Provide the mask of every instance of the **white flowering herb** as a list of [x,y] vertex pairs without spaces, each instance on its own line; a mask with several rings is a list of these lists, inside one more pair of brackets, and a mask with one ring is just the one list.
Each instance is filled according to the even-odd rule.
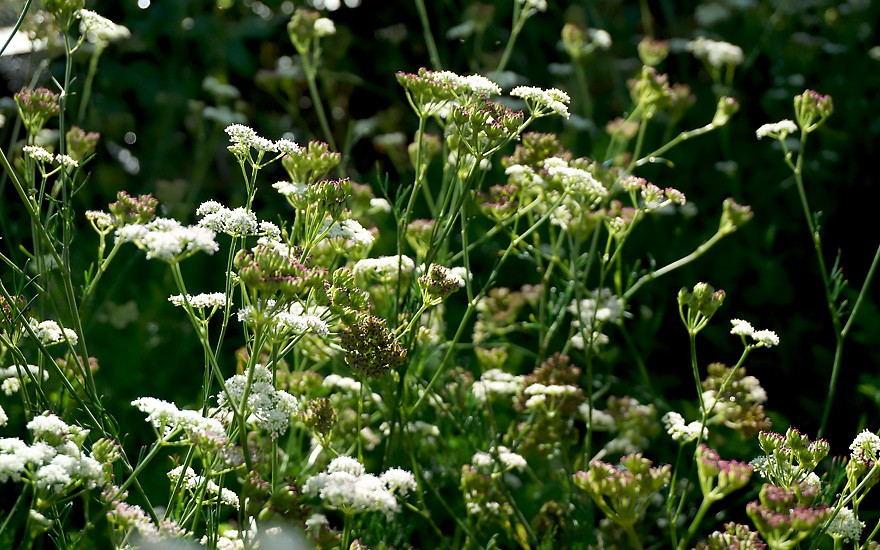
[[861,533],[865,526],[864,522],[859,520],[851,508],[844,507],[839,510],[837,514],[827,526],[827,533],[836,539],[841,539],[844,543],[852,541],[857,543],[860,539]]
[[667,432],[674,441],[678,441],[682,443],[687,443],[695,441],[699,438],[705,440],[708,436],[708,429],[699,421],[687,423],[683,417],[677,412],[671,411],[662,416],[662,421]]
[[[276,439],[287,431],[290,423],[291,417],[299,411],[299,402],[295,397],[283,390],[275,389],[272,374],[266,366],[258,364],[253,367],[254,371],[250,376],[243,374],[233,376],[225,381],[226,392],[220,392],[217,397],[220,408],[228,407],[228,400],[232,400],[238,406],[246,396],[246,402],[241,414],[245,416],[247,422],[257,428],[266,432],[272,439]],[[245,397],[245,390],[249,391]]]
[[326,507],[351,513],[378,512],[384,514],[389,521],[400,511],[400,503],[398,499],[404,497],[410,492],[416,490],[416,483],[412,473],[398,468],[391,468],[379,476],[367,473],[365,468],[357,459],[343,455],[332,460],[325,471],[308,478],[302,487],[302,492],[307,495],[319,497]]
[[692,52],[696,57],[704,61],[710,66],[714,68],[721,68],[729,66],[737,66],[743,63],[744,57],[743,50],[739,47],[724,41],[716,41],[701,37],[688,43],[687,46],[688,51]]
[[741,336],[745,343],[747,336],[754,343],[750,346],[759,347],[773,347],[778,345],[780,341],[779,337],[774,331],[768,330],[755,330],[749,322],[739,319],[731,320],[732,327],[730,331],[731,334]]
[[473,396],[477,401],[484,402],[498,396],[510,396],[517,395],[522,392],[525,382],[523,376],[515,376],[498,369],[490,369],[481,376],[480,380],[474,383],[472,389]]
[[556,88],[549,89],[545,89],[529,86],[518,86],[511,90],[510,95],[524,100],[527,107],[534,117],[538,117],[545,116],[553,113],[566,118],[570,117],[568,106],[571,101],[570,96],[565,92]]
[[128,39],[131,35],[129,29],[122,25],[117,24],[93,11],[85,9],[79,9],[76,16],[80,19],[80,33],[86,36],[89,42],[97,44],[105,44],[121,40]]
[[758,139],[768,137],[783,141],[788,135],[796,133],[799,130],[797,124],[793,121],[786,119],[777,122],[764,124],[756,130],[756,135]]
[[851,454],[852,460],[867,464],[876,461],[880,458],[880,438],[874,433],[865,429],[855,438],[849,447]]
[[39,322],[32,318],[27,321],[37,340],[44,346],[48,346],[67,342],[71,346],[75,346],[78,342],[78,336],[74,330],[64,328],[55,321],[49,320]]
[[179,433],[188,436],[182,440],[194,441],[205,438],[221,441],[226,439],[225,428],[218,419],[203,416],[199,411],[179,409],[175,404],[152,397],[142,397],[135,400],[130,404],[147,415],[146,420],[156,428],[161,439],[167,441]]
[[168,262],[178,262],[198,252],[204,252],[210,255],[218,250],[219,246],[215,240],[215,232],[204,227],[196,226],[184,226],[176,220],[165,218],[158,218],[146,224],[128,224],[116,230],[116,243],[130,242],[146,252],[147,259],[158,259]]

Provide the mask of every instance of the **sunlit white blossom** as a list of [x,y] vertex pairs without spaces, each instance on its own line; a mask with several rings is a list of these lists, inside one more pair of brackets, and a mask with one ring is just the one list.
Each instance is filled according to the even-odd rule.
[[756,130],[756,135],[758,139],[769,137],[777,139],[785,139],[785,137],[798,131],[798,127],[795,122],[785,119],[778,122],[764,124]]

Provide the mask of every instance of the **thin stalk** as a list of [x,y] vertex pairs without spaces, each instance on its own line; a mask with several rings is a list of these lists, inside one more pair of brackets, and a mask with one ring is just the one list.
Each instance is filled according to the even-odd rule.
[[528,18],[521,4],[517,1],[514,5],[513,20],[512,30],[504,51],[495,72],[500,73],[504,70],[512,54],[515,42],[523,27],[526,19]]
[[632,297],[643,285],[655,279],[660,277],[688,264],[702,256],[728,233],[720,230],[689,254],[663,267],[648,273],[639,278],[623,295],[625,301]]
[[440,70],[442,66],[436,44],[431,30],[427,12],[425,5],[424,0],[415,0],[415,2],[422,28],[431,63],[434,70]]
[[301,54],[301,58],[309,89],[311,98],[315,108],[324,136],[332,150],[336,151],[337,147],[330,128],[316,82],[317,70],[313,63],[309,52],[305,52]]

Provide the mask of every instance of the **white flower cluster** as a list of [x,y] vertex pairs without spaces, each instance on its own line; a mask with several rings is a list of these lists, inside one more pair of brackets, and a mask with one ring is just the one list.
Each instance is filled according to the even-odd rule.
[[451,71],[433,71],[427,77],[437,82],[441,82],[449,85],[462,94],[489,95],[497,95],[501,93],[501,88],[493,81],[479,74],[474,74],[467,76],[460,75]]
[[8,416],[5,410],[1,405],[0,408],[0,427],[5,427],[8,423]]
[[[588,171],[571,166],[563,159],[555,157],[544,160],[543,165],[549,176],[562,190],[562,202],[556,208],[551,217],[551,223],[565,229],[579,226],[592,211],[601,204],[603,199],[608,196],[608,190]],[[545,202],[549,204],[558,202],[560,192],[554,187],[550,187]]]
[[110,213],[98,210],[89,210],[85,212],[85,216],[92,225],[96,231],[102,234],[107,234],[116,224],[116,220]]
[[[195,496],[202,494],[209,495],[217,498],[220,503],[239,509],[239,499],[236,493],[226,488],[218,486],[214,481],[197,474],[192,468],[188,467],[184,474],[183,486]],[[178,466],[167,473],[168,477],[172,483],[177,483],[181,475],[182,466]]]
[[755,347],[772,347],[779,345],[779,337],[774,331],[766,330],[755,330],[749,322],[739,319],[732,319],[731,322],[732,323],[731,334],[746,337],[750,337],[755,343]]
[[365,281],[378,280],[384,283],[389,283],[397,280],[401,273],[405,275],[411,275],[416,267],[413,259],[405,255],[396,255],[394,256],[384,256],[376,258],[366,258],[358,261],[352,266],[352,271],[356,278]]
[[474,383],[472,387],[472,393],[474,398],[480,402],[485,402],[490,399],[497,396],[507,396],[518,395],[523,389],[525,384],[524,377],[510,374],[496,368],[497,369],[491,369],[482,374],[480,380]]
[[[255,214],[243,207],[232,209],[227,208],[218,202],[211,200],[201,204],[195,213],[202,218],[197,225],[218,233],[224,233],[236,237],[262,234],[260,225]],[[274,228],[274,234],[280,237],[280,230],[272,224]]]
[[278,181],[271,186],[278,191],[278,193],[286,197],[306,197],[309,187],[306,183],[297,183],[285,181]]
[[565,118],[570,118],[568,107],[571,101],[570,96],[565,92],[556,88],[546,89],[529,86],[519,86],[512,89],[510,93],[511,96],[523,99],[532,114],[536,116],[543,116],[553,112]]
[[218,250],[219,246],[215,240],[215,233],[209,229],[197,226],[184,226],[176,220],[165,218],[157,218],[146,224],[130,224],[119,228],[116,232],[116,242],[131,242],[146,252],[147,259],[155,258],[167,261],[179,260],[200,251],[212,254]]
[[[247,422],[268,433],[272,439],[276,439],[288,429],[291,416],[297,414],[299,407],[298,401],[295,397],[283,390],[275,390],[272,375],[266,366],[259,364],[255,364],[246,403],[242,414],[246,416]],[[226,389],[228,393],[228,399],[233,400],[236,406],[240,405],[247,384],[248,374],[234,375],[226,381]],[[227,394],[221,391],[218,395],[218,402],[221,407],[227,405]]]
[[129,29],[122,25],[117,24],[93,11],[85,9],[81,9],[77,11],[77,16],[80,20],[80,33],[86,36],[89,42],[104,44],[129,38],[131,35]]
[[117,501],[114,507],[107,512],[108,521],[115,526],[121,528],[130,534],[137,533],[139,542],[148,543],[150,548],[164,547],[171,540],[179,538],[189,533],[172,520],[164,519],[157,526],[140,506]]
[[859,520],[850,507],[844,507],[839,510],[837,514],[827,526],[827,533],[835,538],[841,538],[845,543],[851,541],[858,542],[863,528],[865,527],[865,523]]
[[483,473],[488,474],[498,471],[505,471],[514,470],[524,471],[528,464],[526,460],[520,455],[511,451],[508,447],[502,446],[490,448],[489,452],[478,452],[473,455],[470,463],[476,468]]
[[50,320],[39,322],[31,318],[28,322],[36,338],[42,345],[47,346],[62,343],[66,341],[72,346],[76,345],[78,341],[78,336],[75,331],[61,327],[56,321]]
[[531,411],[538,408],[544,407],[549,399],[553,403],[562,397],[578,394],[580,388],[570,385],[546,385],[538,383],[534,383],[525,388],[524,395],[529,396],[524,406]]
[[776,139],[783,140],[790,134],[792,134],[798,131],[798,126],[791,120],[785,119],[778,122],[764,124],[756,130],[756,136],[759,140],[765,137],[770,137]]
[[384,513],[389,520],[401,509],[397,497],[403,497],[416,489],[415,479],[410,472],[397,468],[391,468],[380,476],[369,474],[358,460],[347,456],[339,456],[331,461],[326,471],[310,477],[302,487],[304,494],[320,497],[326,506],[351,512],[363,512],[374,511]]
[[312,332],[322,337],[329,335],[329,327],[326,321],[322,318],[327,312],[327,308],[322,306],[315,306],[307,311],[300,303],[292,303],[286,309],[280,307],[276,309],[276,300],[269,299],[257,307],[251,306],[245,306],[237,312],[237,318],[239,322],[253,324],[262,321],[267,321],[279,336],[291,332],[296,335]]
[[293,141],[286,139],[282,139],[274,141],[261,137],[251,128],[241,124],[228,125],[225,130],[230,139],[231,145],[227,148],[237,156],[242,157],[248,154],[252,148],[260,152],[274,152],[282,154],[294,154],[300,151],[301,147]]
[[329,328],[327,324],[321,317],[321,313],[327,310],[320,306],[310,313],[299,303],[293,303],[286,309],[278,312],[272,317],[276,327],[284,330],[288,330],[296,334],[303,334],[307,332],[312,332],[321,337],[325,337],[329,335]]
[[328,18],[322,17],[315,20],[314,27],[314,32],[317,37],[321,37],[330,36],[336,34],[336,30],[334,22]]
[[577,317],[586,325],[609,323],[616,323],[623,319],[625,313],[623,300],[615,295],[609,288],[602,288],[591,291],[588,298],[583,299],[579,301],[573,301],[568,307],[568,311],[573,315]]
[[217,419],[203,416],[199,411],[191,410],[182,410],[172,403],[152,397],[142,397],[135,400],[130,404],[147,415],[146,420],[155,427],[163,439],[167,439],[171,435],[179,430],[184,431],[190,439],[209,438],[216,441],[222,441],[226,440],[224,425]]
[[352,395],[359,395],[361,391],[361,383],[352,378],[345,377],[335,374],[329,374],[322,382],[322,386],[328,388],[341,390],[343,392]]
[[320,232],[322,234],[326,232],[326,238],[331,239],[340,239],[354,246],[368,247],[372,245],[375,239],[374,235],[360,224],[357,220],[349,219],[334,222],[328,217],[323,223]]
[[0,368],[0,389],[8,396],[17,392],[21,387],[22,383],[29,381],[32,377],[37,379],[42,378],[43,382],[49,379],[49,372],[37,366],[29,364],[25,366],[15,365]]
[[45,163],[52,163],[56,158],[46,149],[40,146],[24,146],[22,150],[24,154],[38,162]]
[[44,413],[44,415],[35,417],[26,425],[33,436],[34,444],[28,445],[18,438],[0,438],[0,484],[10,480],[17,482],[24,478],[35,484],[38,490],[49,493],[62,494],[68,487],[79,486],[92,489],[106,482],[107,476],[102,466],[98,461],[84,453],[76,440],[83,440],[87,431],[75,426],[70,426],[53,414]]
[[572,322],[575,333],[572,338],[572,345],[578,349],[585,349],[587,338],[593,349],[597,350],[609,342],[608,336],[601,332],[601,327],[605,324],[609,323],[613,324],[619,322],[625,316],[624,303],[622,299],[614,295],[610,289],[604,288],[591,291],[589,297],[579,301],[573,300],[567,309],[575,318]]
[[608,50],[612,44],[612,40],[610,34],[606,31],[602,29],[596,29],[590,28],[588,30],[588,34],[593,44],[598,48],[602,50]]
[[223,307],[226,303],[226,295],[222,292],[215,292],[213,293],[202,293],[195,295],[187,294],[185,301],[183,295],[171,295],[168,299],[173,305],[183,307],[187,301],[193,309],[210,309]]
[[613,416],[605,411],[599,409],[591,408],[588,402],[585,401],[578,406],[578,411],[585,422],[591,422],[593,430],[604,431],[617,431],[617,423]]
[[871,462],[876,462],[880,457],[880,438],[874,433],[866,429],[859,433],[849,447],[851,451],[852,460],[861,462],[867,464]]
[[706,62],[711,66],[717,68],[722,68],[726,66],[737,66],[743,63],[744,57],[743,50],[738,46],[722,41],[716,41],[702,37],[700,37],[689,42],[686,47],[688,51],[692,52],[696,57]]
[[696,421],[686,424],[684,418],[678,412],[670,411],[664,415],[661,419],[667,432],[673,440],[685,443],[691,442],[697,440],[702,432],[702,439],[705,440],[708,436],[708,429],[704,426],[702,426],[700,421]]

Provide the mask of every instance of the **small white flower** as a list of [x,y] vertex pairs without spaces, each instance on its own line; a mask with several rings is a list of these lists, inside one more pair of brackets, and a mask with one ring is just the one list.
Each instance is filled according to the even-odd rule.
[[80,27],[80,32],[85,35],[90,43],[107,43],[129,38],[131,34],[127,27],[117,24],[93,11],[84,9],[77,10],[77,17],[81,20]]
[[310,516],[305,522],[305,526],[308,531],[318,530],[322,527],[330,525],[328,519],[324,514],[315,513]]
[[698,421],[696,421],[686,424],[684,419],[678,412],[670,411],[664,415],[661,419],[667,432],[673,440],[685,443],[697,440],[702,432],[702,438],[707,439],[709,430]]
[[77,168],[79,165],[77,161],[71,157],[67,155],[58,154],[55,158],[55,162],[60,165],[66,168]]
[[501,93],[501,89],[496,83],[481,75],[475,74],[459,78],[460,79],[459,83],[469,89],[472,93],[486,95],[497,95]]
[[[203,293],[195,295],[191,295],[187,294],[186,299],[190,306],[196,309],[200,309],[217,308],[225,306],[226,302],[226,297],[225,293],[219,292],[213,293]],[[183,307],[185,303],[182,295],[171,295],[168,300],[175,306]]]
[[876,461],[880,455],[880,437],[866,429],[856,437],[849,447],[851,451],[853,460],[867,464],[872,461]]
[[766,330],[759,330],[750,335],[758,347],[771,347],[779,345],[779,337],[774,331]]
[[44,148],[40,146],[25,146],[22,151],[28,156],[41,163],[52,163],[54,160],[54,156]]
[[327,467],[327,473],[341,472],[345,472],[357,477],[365,474],[366,472],[365,468],[356,458],[345,456],[344,455],[334,458]]
[[827,528],[828,534],[835,538],[840,537],[845,542],[851,541],[858,542],[863,528],[865,527],[865,523],[859,520],[852,510],[847,507],[843,507],[829,524]]
[[568,106],[571,100],[569,95],[564,91],[557,89],[549,89],[545,90],[540,88],[529,86],[518,86],[511,90],[510,95],[514,97],[519,97],[523,99],[536,116],[542,116],[551,113],[555,113],[565,118],[569,118],[570,114],[568,110]]
[[76,346],[78,340],[78,336],[75,331],[61,327],[56,321],[50,320],[39,322],[31,318],[28,322],[36,337],[44,346],[48,346],[65,342],[69,342],[70,346]]
[[361,388],[361,383],[349,377],[342,377],[335,374],[331,374],[324,378],[322,385],[324,387],[335,388],[351,395],[356,395],[360,394]]
[[755,331],[751,324],[746,321],[739,319],[732,319],[731,322],[733,326],[730,332],[733,335],[748,336],[752,336]]
[[741,65],[745,57],[741,48],[727,42],[711,40],[703,37],[700,37],[687,43],[687,49],[700,59],[705,61],[711,66],[717,68],[722,68],[729,65],[734,66]]
[[319,37],[323,37],[333,35],[337,32],[333,21],[327,18],[322,17],[315,20],[314,27],[315,34]]
[[790,134],[792,134],[798,131],[798,127],[793,121],[786,119],[777,122],[764,124],[756,130],[756,135],[758,139],[769,137],[781,140],[783,140]]
[[376,212],[389,213],[393,210],[390,204],[385,198],[371,198],[370,201],[370,210]]
[[472,387],[472,394],[477,401],[484,402],[488,399],[496,396],[513,395],[520,393],[524,386],[524,378],[507,373],[499,369],[491,369],[483,373],[480,380],[474,383]]
[[411,491],[416,490],[416,483],[413,474],[405,470],[398,468],[391,468],[379,477],[387,487],[389,491],[405,496]]
[[587,30],[591,40],[600,50],[607,50],[611,47],[612,41],[610,34],[606,31],[601,29],[591,29]]
[[377,258],[368,258],[360,260],[353,265],[352,272],[360,280],[369,281],[374,279],[384,283],[389,283],[397,280],[401,273],[405,275],[412,274],[415,268],[415,264],[411,257],[404,255],[397,256],[384,256]]

